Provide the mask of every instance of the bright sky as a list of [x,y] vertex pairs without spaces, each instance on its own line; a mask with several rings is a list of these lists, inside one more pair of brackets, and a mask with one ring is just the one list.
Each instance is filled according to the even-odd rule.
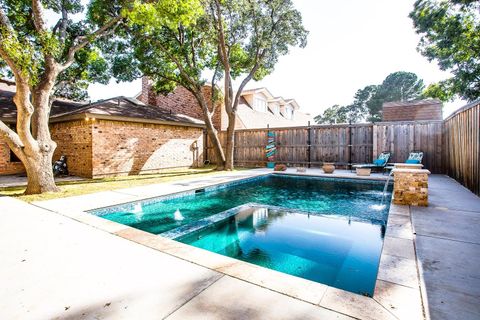
[[[294,48],[289,55],[281,58],[274,72],[258,83],[253,81],[246,88],[267,87],[273,95],[296,99],[302,111],[316,115],[334,104],[349,104],[353,99],[354,93],[359,89],[371,84],[379,84],[389,74],[396,71],[407,71],[416,73],[427,84],[447,78],[450,74],[440,71],[435,62],[429,63],[426,58],[416,51],[419,37],[415,34],[411,19],[407,17],[413,6],[414,0],[345,0],[327,1],[293,0],[297,8],[302,13],[304,25],[310,32],[307,47],[303,49]],[[117,83],[113,81],[107,86],[96,84],[90,86],[89,93],[93,100],[120,95],[133,96],[141,90],[141,82],[138,80],[131,83]],[[463,105],[464,101],[457,101],[445,105],[444,117]]]

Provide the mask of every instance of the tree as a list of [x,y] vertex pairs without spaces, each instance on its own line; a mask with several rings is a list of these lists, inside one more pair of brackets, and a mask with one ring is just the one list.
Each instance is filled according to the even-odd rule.
[[[131,80],[140,74],[148,76],[154,83],[153,87],[157,93],[166,94],[173,91],[177,86],[182,86],[192,93],[202,110],[208,135],[213,144],[217,159],[217,169],[224,169],[225,157],[217,131],[213,125],[212,116],[217,110],[220,95],[216,82],[221,76],[219,63],[216,57],[216,48],[213,41],[214,29],[209,19],[198,0],[184,1],[184,19],[180,19],[180,23],[169,21],[159,23],[158,16],[163,16],[162,6],[158,6],[159,2],[143,5],[129,14],[130,26],[120,41],[115,42],[109,51],[116,67],[114,68],[116,77],[127,81]],[[213,70],[213,75],[211,79],[211,95],[207,98],[203,89],[208,80],[201,74],[207,70]],[[122,45],[126,41],[132,45],[133,50]]]
[[403,71],[395,72],[387,76],[380,86],[369,86],[363,89],[365,92],[365,105],[368,110],[369,115],[367,120],[372,122],[381,121],[382,117],[381,113],[382,109],[383,103],[395,101],[406,101],[418,99],[422,97],[424,86],[423,80],[418,78],[417,74]]
[[[48,123],[54,88],[66,70],[76,63],[76,55],[81,52],[88,55],[90,51],[88,47],[92,42],[120,24],[123,18],[119,11],[111,10],[112,14],[107,17],[105,23],[97,29],[87,20],[74,23],[68,16],[82,11],[82,6],[79,0],[67,1],[47,1],[34,0],[30,2],[14,0],[3,2],[0,8],[0,57],[15,79],[16,89],[14,100],[17,110],[17,119],[16,132],[0,121],[0,133],[5,139],[8,145],[23,163],[27,172],[28,182],[25,194],[33,194],[58,190],[55,184],[51,167],[53,154],[57,144],[51,139]],[[55,27],[48,27],[44,14],[44,6],[62,15]],[[90,9],[101,2],[93,1]]]
[[480,98],[480,2],[476,0],[416,0],[413,11],[409,15],[413,21],[416,32],[422,36],[417,49],[430,61],[437,61],[441,70],[447,70],[452,73],[453,77],[429,86],[425,92],[426,95],[446,101],[452,99],[456,96],[471,101]]
[[322,115],[317,115],[314,119],[317,124],[327,124],[348,123],[346,115],[347,111],[347,110],[346,106],[334,105],[325,110]]
[[[225,165],[227,170],[232,170],[234,163],[234,139],[236,115],[240,98],[244,88],[251,79],[259,80],[272,72],[280,56],[288,54],[290,47],[295,46],[305,47],[308,32],[303,27],[301,14],[293,8],[293,3],[289,0],[257,0],[253,1],[239,0],[208,0],[209,14],[213,22],[215,33],[215,44],[218,50],[217,56],[223,70],[224,82],[224,103],[226,112],[228,116],[228,122],[226,144],[226,158]],[[240,78],[243,77],[235,94],[233,87],[233,80]]]
[[[48,124],[51,105],[54,98],[54,92],[68,96],[82,96],[82,85],[102,74],[106,67],[100,55],[100,51],[95,45],[99,39],[112,32],[125,22],[125,14],[141,5],[137,2],[126,0],[113,1],[93,0],[89,3],[86,16],[76,23],[69,17],[84,10],[80,0],[51,0],[47,1],[35,0],[4,0],[0,6],[0,67],[6,67],[15,79],[16,89],[14,100],[17,110],[17,119],[16,132],[0,121],[0,133],[5,139],[8,145],[23,163],[27,172],[28,182],[25,194],[33,194],[58,190],[53,178],[52,159],[56,144],[51,138]],[[162,0],[166,20],[176,21],[179,8],[182,9],[181,2],[173,0]],[[60,15],[58,22],[53,26],[47,25],[44,14],[46,8]]]
[[358,123],[366,120],[372,122],[377,121],[381,121],[382,117],[381,113],[382,109],[383,103],[395,101],[407,101],[421,98],[424,88],[423,80],[413,73],[401,71],[389,74],[380,85],[370,85],[358,90],[355,94],[353,103],[346,106],[335,105],[329,108],[321,115],[314,118],[317,123]]

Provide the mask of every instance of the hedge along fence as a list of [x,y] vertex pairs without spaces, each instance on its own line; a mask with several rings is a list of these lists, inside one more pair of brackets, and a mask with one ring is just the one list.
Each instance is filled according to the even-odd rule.
[[480,195],[480,99],[462,108],[444,120],[444,130],[443,134],[444,146],[443,158],[445,163],[444,168],[444,172],[478,195]]
[[[292,166],[320,166],[325,162],[333,162],[340,166],[347,166],[354,163],[371,163],[383,151],[392,151],[390,162],[404,162],[408,157],[409,152],[419,150],[424,152],[424,165],[436,174],[442,172],[442,121],[422,121],[420,122],[398,122],[367,124],[337,125],[320,125],[300,127],[237,130],[235,134],[235,153],[234,157],[236,165],[253,167],[258,166],[263,166],[267,163],[265,148],[267,141],[267,133],[270,131],[275,133],[277,152],[275,156],[275,163],[282,163]],[[208,157],[214,164],[215,156],[210,142],[207,147]],[[223,146],[227,134],[221,131],[220,136]]]

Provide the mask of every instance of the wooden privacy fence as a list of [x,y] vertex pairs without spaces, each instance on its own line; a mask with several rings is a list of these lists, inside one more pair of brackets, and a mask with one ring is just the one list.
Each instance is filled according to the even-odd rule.
[[[398,122],[367,124],[337,125],[320,125],[301,127],[237,130],[235,134],[235,152],[234,157],[236,165],[243,166],[265,166],[267,161],[265,149],[268,131],[274,132],[277,150],[275,157],[275,162],[295,166],[319,166],[324,162],[334,162],[338,165],[345,166],[354,163],[370,163],[383,151],[392,151],[390,162],[403,162],[407,159],[409,152],[419,150],[424,152],[424,166],[435,173],[443,172],[442,153],[442,121],[422,121],[420,122]],[[211,143],[207,143],[207,157],[214,163],[215,157]],[[220,138],[224,146],[226,132],[220,132]]]
[[480,100],[465,106],[449,117],[444,122],[444,149],[443,156],[445,164],[445,173],[455,179],[478,195],[480,195]]

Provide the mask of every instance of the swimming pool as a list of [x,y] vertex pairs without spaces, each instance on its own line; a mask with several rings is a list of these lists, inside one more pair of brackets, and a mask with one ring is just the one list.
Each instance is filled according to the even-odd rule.
[[95,210],[90,213],[155,234],[160,234],[194,246],[276,270],[361,294],[373,295],[375,283],[383,242],[391,194],[389,190],[384,206],[380,206],[384,182],[349,179],[319,178],[271,174],[264,176],[155,199]]

